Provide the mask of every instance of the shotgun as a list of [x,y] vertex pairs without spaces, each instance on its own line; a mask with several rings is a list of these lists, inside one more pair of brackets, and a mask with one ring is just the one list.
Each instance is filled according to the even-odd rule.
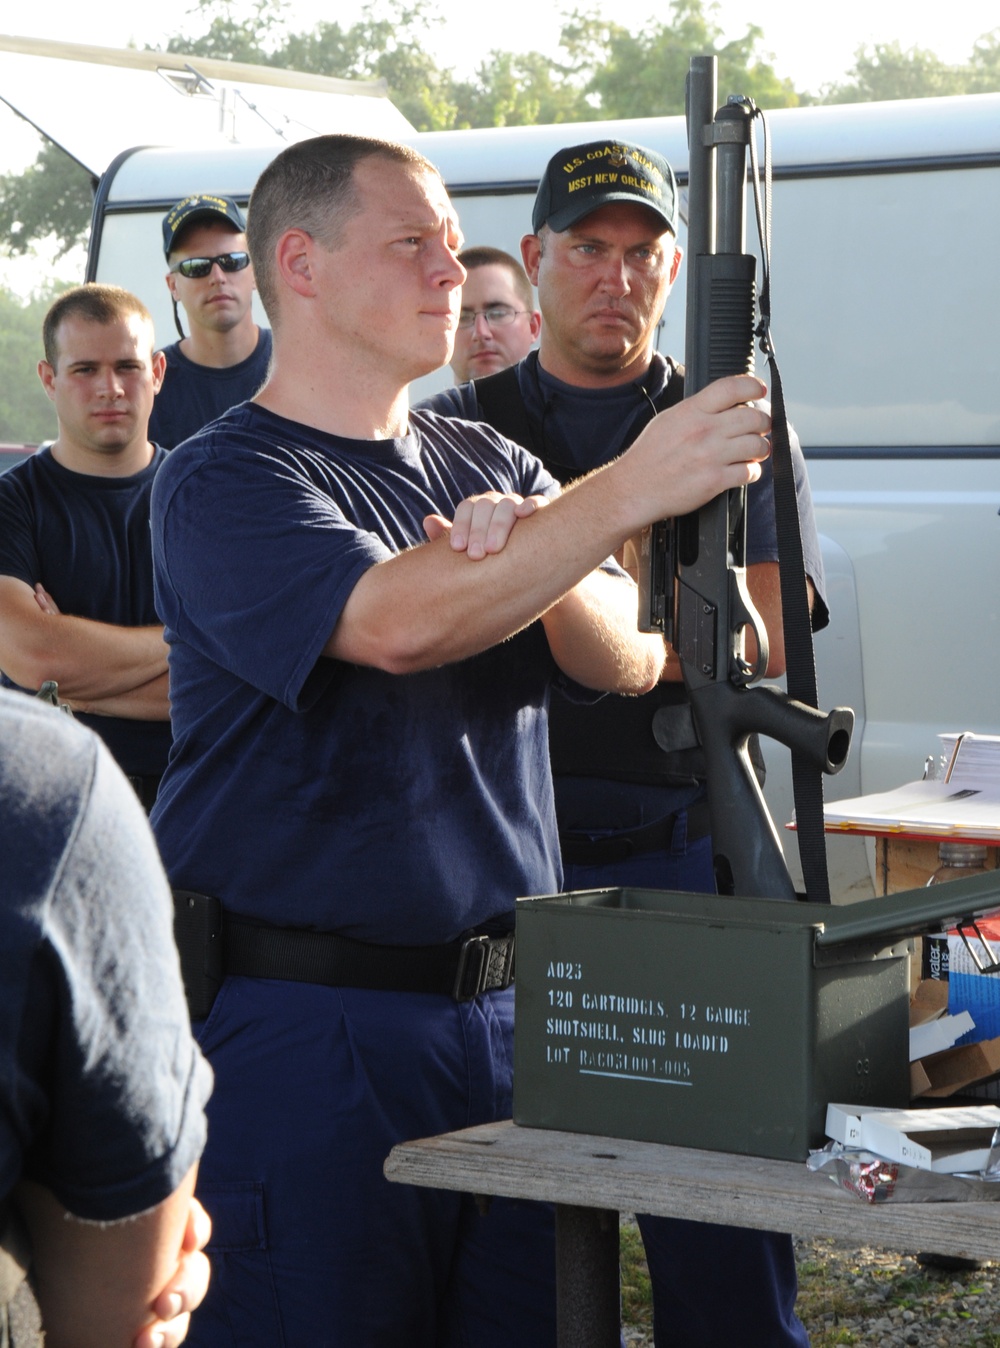
[[[747,590],[745,565],[746,488],[727,491],[692,515],[653,523],[643,532],[639,576],[639,626],[642,631],[660,631],[677,652],[705,757],[716,883],[719,894],[797,899],[780,842],[751,762],[747,743],[753,734],[764,734],[786,745],[798,761],[816,772],[836,773],[846,762],[855,715],[846,707],[825,713],[770,686],[758,685],[768,660],[767,632]],[[733,98],[717,110],[717,58],[694,57],[687,84],[687,124],[690,155],[688,189],[688,262],[685,358],[685,398],[719,377],[754,371],[754,338],[756,311],[755,257],[745,251],[747,161],[751,116],[748,100]]]

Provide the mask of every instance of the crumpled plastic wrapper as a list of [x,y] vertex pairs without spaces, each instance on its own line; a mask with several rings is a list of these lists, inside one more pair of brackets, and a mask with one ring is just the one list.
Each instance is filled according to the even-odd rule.
[[892,1202],[914,1203],[925,1202],[980,1202],[1000,1200],[1000,1128],[994,1136],[987,1166],[983,1171],[969,1174],[939,1173],[887,1160],[868,1151],[846,1148],[842,1143],[830,1141],[823,1149],[810,1152],[806,1164],[809,1171],[826,1175],[834,1184],[869,1204]]

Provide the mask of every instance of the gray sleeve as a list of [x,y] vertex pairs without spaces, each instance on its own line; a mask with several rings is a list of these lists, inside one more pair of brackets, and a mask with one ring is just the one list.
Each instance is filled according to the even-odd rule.
[[211,1071],[192,1038],[174,943],[170,894],[148,823],[132,789],[96,738],[93,775],[50,887],[28,984],[25,1024],[32,1026],[32,1053],[47,1063],[43,1126],[26,1154],[25,1173],[50,1188],[69,1211],[91,1220],[114,1220],[146,1210],[167,1198],[201,1154],[206,1136],[204,1106],[211,1089]]

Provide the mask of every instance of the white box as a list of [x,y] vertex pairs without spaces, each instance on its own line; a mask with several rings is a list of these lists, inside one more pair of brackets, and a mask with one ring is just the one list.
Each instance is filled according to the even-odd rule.
[[917,1026],[911,1026],[909,1034],[909,1058],[911,1062],[924,1058],[953,1047],[958,1039],[975,1028],[974,1020],[968,1011],[962,1011],[955,1015],[943,1015]]
[[1000,1108],[993,1105],[867,1112],[860,1118],[861,1146],[889,1160],[941,1173],[954,1173],[982,1170],[987,1164],[994,1134],[1000,1123]]
[[830,1138],[843,1144],[848,1147],[861,1148],[862,1115],[874,1112],[896,1112],[885,1106],[859,1105],[831,1103],[827,1105],[826,1122],[826,1133]]

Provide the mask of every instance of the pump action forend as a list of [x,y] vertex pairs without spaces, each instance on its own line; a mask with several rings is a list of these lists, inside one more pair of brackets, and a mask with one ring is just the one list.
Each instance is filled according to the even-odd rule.
[[[767,633],[748,593],[745,570],[746,488],[726,492],[691,515],[651,525],[643,532],[639,580],[639,629],[662,632],[678,654],[706,764],[716,883],[719,894],[796,899],[776,829],[761,792],[748,751],[748,740],[754,732],[778,740],[818,772],[836,773],[847,759],[854,712],[842,708],[826,714],[771,687],[753,687],[768,665]],[[735,98],[717,111],[716,57],[694,57],[686,86],[689,156],[685,397],[691,396],[715,379],[738,373],[754,373],[755,257],[745,252],[746,169],[751,117],[746,103]],[[746,653],[748,633],[757,647],[752,663]]]

